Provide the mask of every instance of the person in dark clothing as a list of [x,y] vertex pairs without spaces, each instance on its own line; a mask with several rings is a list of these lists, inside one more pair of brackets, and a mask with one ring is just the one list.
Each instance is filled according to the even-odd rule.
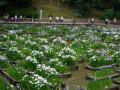
[[105,23],[107,26],[109,21],[107,17],[105,20]]

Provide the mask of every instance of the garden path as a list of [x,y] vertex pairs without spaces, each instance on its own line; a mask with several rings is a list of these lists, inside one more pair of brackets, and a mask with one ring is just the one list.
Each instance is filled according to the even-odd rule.
[[79,64],[79,68],[80,66],[79,70],[76,70],[70,71],[72,75],[70,78],[66,78],[62,80],[66,83],[66,84],[69,89],[67,90],[77,90],[79,89],[75,89],[80,86],[82,87],[86,87],[87,84],[89,80],[86,79],[86,74],[93,72],[87,69],[85,69],[85,64],[86,66],[87,62],[82,62],[84,63]]

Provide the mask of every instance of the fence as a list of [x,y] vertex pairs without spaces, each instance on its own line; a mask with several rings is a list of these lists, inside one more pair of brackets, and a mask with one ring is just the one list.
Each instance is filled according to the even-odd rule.
[[[31,19],[33,18],[26,18],[23,20],[18,19],[17,21],[13,20],[12,21],[10,17],[9,22],[49,22],[49,19],[45,18],[41,19],[37,18]],[[88,19],[81,19],[73,18],[71,19],[63,19],[63,22],[66,23],[88,23]],[[104,20],[95,19],[95,23],[100,23],[104,24]],[[60,20],[58,21],[56,19],[52,19],[52,22],[56,22],[54,23],[59,22],[57,23],[62,22]],[[7,21],[2,17],[0,17],[0,21]],[[120,21],[118,21],[117,20],[116,25],[120,25]],[[114,24],[114,22],[112,21],[110,21],[109,24]]]

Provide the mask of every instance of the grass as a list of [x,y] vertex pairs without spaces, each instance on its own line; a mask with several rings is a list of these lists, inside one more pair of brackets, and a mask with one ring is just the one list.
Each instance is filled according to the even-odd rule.
[[75,9],[71,9],[71,8],[66,9],[66,6],[62,4],[59,5],[61,6],[58,6],[57,1],[53,0],[53,4],[51,7],[49,4],[49,0],[43,0],[45,1],[41,0],[36,0],[34,3],[34,5],[37,9],[38,14],[39,14],[41,9],[43,10],[43,18],[48,18],[49,15],[52,15],[55,20],[56,15],[57,16],[60,16],[58,17],[63,16],[65,18],[70,18],[74,17],[74,13],[76,12]]
[[102,69],[91,74],[93,75],[90,76],[95,77],[97,78],[95,79],[99,78],[102,78],[107,77],[113,75],[115,75],[116,71],[112,69],[108,68],[104,68],[106,69]]
[[25,74],[25,72],[23,72],[21,68],[11,67],[12,68],[7,68],[6,70],[9,75],[16,80],[22,80],[22,78]]
[[[50,0],[35,0],[34,4],[32,5],[37,8],[37,11],[39,15],[40,13],[41,8],[43,11],[43,18],[48,18],[49,15],[53,15],[54,19],[56,16],[60,16],[58,17],[63,16],[65,17],[63,18],[70,18],[75,17],[75,14],[77,10],[73,8],[72,9],[72,5],[71,8],[66,8],[66,5],[62,3],[61,2],[58,6],[57,0],[52,0],[53,2],[52,6],[50,6]],[[102,12],[103,14],[103,11],[98,10],[94,8],[91,8],[90,18],[91,17],[99,18],[101,15]]]
[[120,81],[120,77],[116,79],[119,83]]
[[13,90],[15,89],[11,88],[11,84],[6,82],[5,82],[4,78],[0,76],[0,90]]
[[98,80],[96,81],[90,81],[87,85],[87,90],[105,90],[105,88],[111,88],[115,86],[115,84],[113,84],[112,80]]
[[117,70],[120,70],[120,67],[118,67]]

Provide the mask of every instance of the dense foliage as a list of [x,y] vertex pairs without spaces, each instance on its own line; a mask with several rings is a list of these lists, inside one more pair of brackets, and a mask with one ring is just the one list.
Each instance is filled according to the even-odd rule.
[[106,18],[107,15],[107,19],[108,18],[112,18],[111,17],[113,18],[113,15],[114,13],[114,17],[117,16],[115,17],[119,18],[119,13],[118,15],[119,11],[120,7],[119,8],[120,0],[60,0],[70,6],[72,6],[73,9],[73,5],[75,9],[76,7],[77,11],[78,9],[77,16],[79,15],[80,16],[90,16],[92,9],[94,8],[98,10],[103,11],[104,10],[105,11],[109,9],[111,9],[111,14],[113,12],[115,12],[110,16],[108,16],[110,14],[105,15],[103,14],[105,13],[101,14],[105,16],[102,18]]
[[33,14],[36,18],[38,16],[35,8],[31,7],[33,2],[33,0],[18,0],[20,1],[16,0],[0,0],[0,16],[3,16],[5,14],[9,14],[11,16],[15,16],[17,14],[18,15],[22,15],[28,17],[32,17]]
[[14,0],[0,0],[0,7],[9,7],[9,9],[12,8],[20,8],[23,7],[21,8],[26,7],[32,4],[32,0],[18,0],[20,1]]
[[[76,9],[77,12],[75,14],[76,17],[81,17],[86,16],[84,17],[92,16],[92,10],[95,9],[99,11],[100,11],[101,14],[98,17],[102,19],[108,18],[113,19],[115,17],[117,17],[119,20],[120,13],[119,15],[120,11],[119,10],[120,8],[119,3],[120,5],[120,0],[57,0],[58,3],[60,3],[60,1],[66,5],[65,7],[67,8],[70,7]],[[9,9],[10,10],[14,10],[18,9],[25,8],[32,5],[33,1],[34,0],[18,0],[20,1],[14,0],[0,0],[0,13],[7,13]],[[50,4],[54,2],[54,0],[47,0],[51,3]],[[98,12],[93,12],[96,13]]]

